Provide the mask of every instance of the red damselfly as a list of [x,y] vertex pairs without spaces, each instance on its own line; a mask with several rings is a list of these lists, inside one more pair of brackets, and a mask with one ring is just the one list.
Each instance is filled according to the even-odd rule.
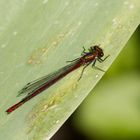
[[43,91],[51,86],[64,77],[71,72],[82,66],[83,66],[83,68],[80,76],[79,78],[80,80],[86,67],[92,63],[92,67],[94,67],[99,70],[103,71],[103,70],[95,66],[96,61],[103,62],[108,56],[103,59],[102,58],[104,55],[103,50],[98,46],[100,45],[94,45],[96,46],[92,46],[88,49],[88,53],[83,46],[83,52],[81,53],[81,57],[78,58],[71,61],[66,61],[71,63],[67,65],[54,72],[50,74],[40,78],[34,81],[29,83],[19,91],[19,95],[18,96],[23,94],[25,93],[27,94],[23,99],[6,110],[6,111],[8,114],[12,112],[19,107]]

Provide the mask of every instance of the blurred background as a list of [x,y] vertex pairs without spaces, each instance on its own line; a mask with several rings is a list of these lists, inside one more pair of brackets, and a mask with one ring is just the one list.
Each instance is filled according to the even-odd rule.
[[111,140],[117,139],[128,140],[140,140],[140,26],[139,26],[122,51],[116,60],[112,65],[98,84],[91,92],[87,98],[75,112],[65,123],[60,129],[50,140],[78,140],[76,139],[85,140],[106,140],[104,139]]

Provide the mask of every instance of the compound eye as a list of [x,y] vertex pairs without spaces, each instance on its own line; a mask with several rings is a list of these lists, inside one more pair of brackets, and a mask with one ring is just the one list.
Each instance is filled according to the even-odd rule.
[[96,50],[98,49],[98,46],[94,46],[93,49]]
[[104,55],[104,53],[100,53],[100,56],[103,57]]

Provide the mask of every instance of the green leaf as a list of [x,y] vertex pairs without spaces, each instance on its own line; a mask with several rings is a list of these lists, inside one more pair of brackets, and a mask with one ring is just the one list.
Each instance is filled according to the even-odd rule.
[[139,139],[140,135],[139,131],[140,129],[140,97],[139,92],[140,94],[140,86],[139,88],[140,78],[139,73],[131,71],[122,75],[119,75],[115,78],[111,78],[102,83],[94,90],[92,92],[90,95],[82,105],[74,119],[80,131],[92,139],[96,137],[98,137],[98,139],[109,139],[107,140],[114,139]]
[[97,63],[97,66],[105,70],[109,67],[124,46],[139,24],[140,18],[140,0],[126,0],[128,1],[120,0],[115,1],[109,0],[108,1],[102,0],[55,0],[29,0],[31,1],[23,0],[0,0],[0,57],[1,64],[0,71],[0,83],[1,87],[0,94],[0,112],[0,139],[11,140],[22,140],[33,139],[37,140],[48,139],[53,136],[53,135],[84,99],[93,88],[103,75],[104,73],[89,67],[86,69],[82,78],[79,82],[77,81],[81,73],[82,68],[81,68],[70,74],[65,78],[56,84],[9,115],[5,114],[6,109],[23,98],[21,97],[16,97],[20,89],[27,83],[39,77],[50,73],[66,65],[66,61],[75,59],[81,55],[83,45],[88,49],[91,45],[100,44],[104,51],[105,55],[110,54],[110,57],[102,64]]

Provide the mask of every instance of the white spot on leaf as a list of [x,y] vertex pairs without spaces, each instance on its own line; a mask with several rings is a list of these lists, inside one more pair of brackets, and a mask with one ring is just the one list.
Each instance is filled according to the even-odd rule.
[[43,0],[43,4],[46,4],[48,1],[49,0]]

